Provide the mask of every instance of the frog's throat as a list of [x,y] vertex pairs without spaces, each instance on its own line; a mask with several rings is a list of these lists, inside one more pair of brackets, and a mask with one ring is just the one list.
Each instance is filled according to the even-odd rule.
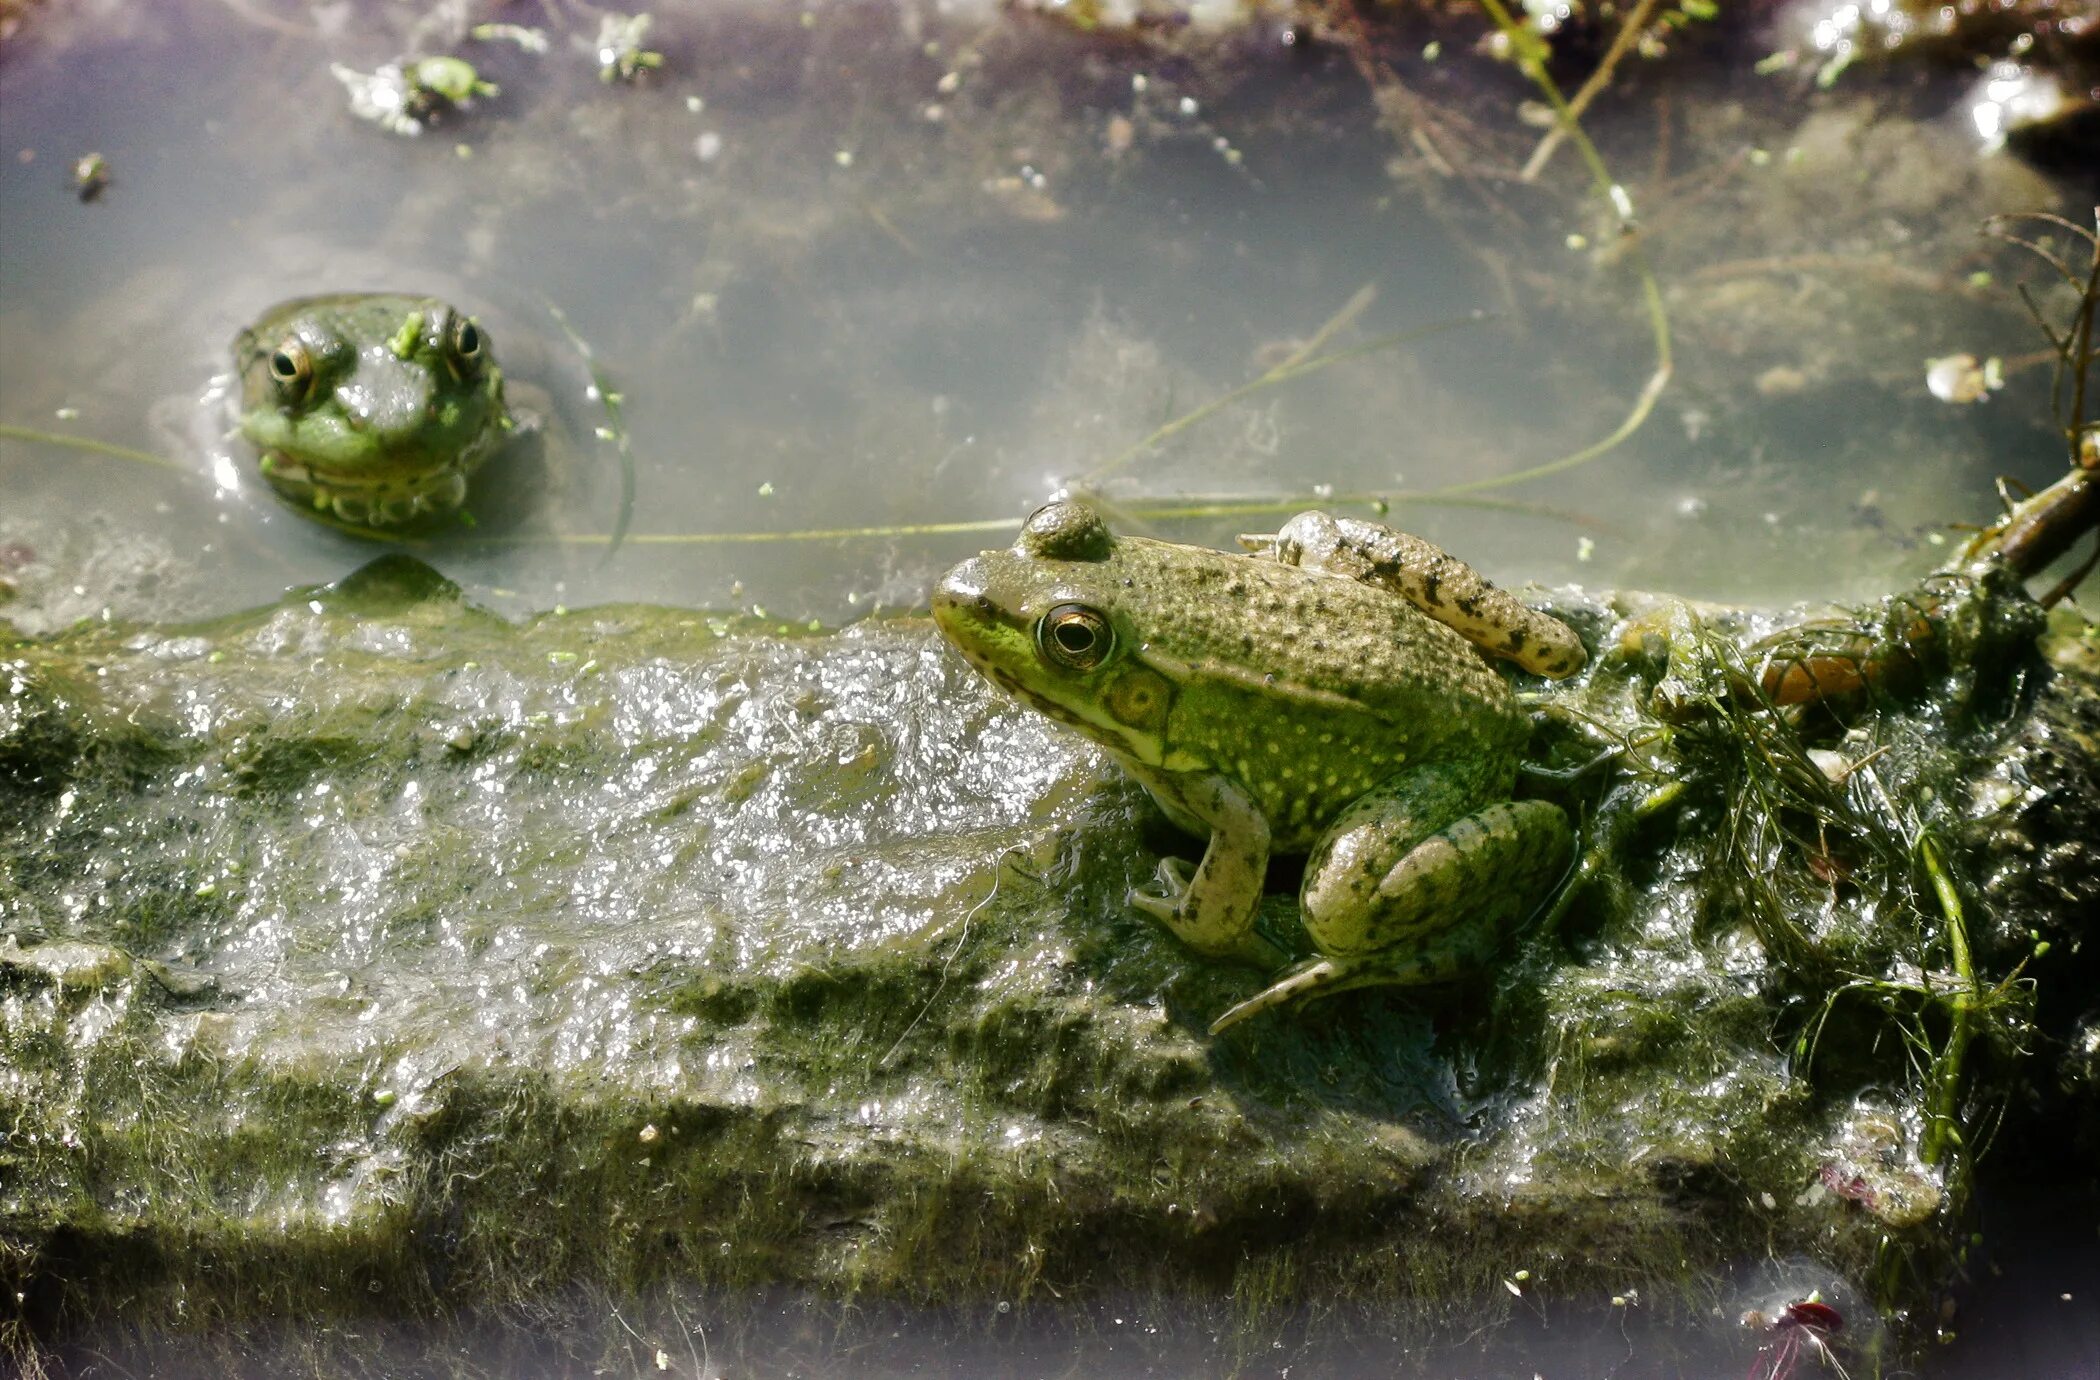
[[1076,730],[1119,758],[1149,765],[1160,766],[1163,745],[1158,738],[1135,733],[1127,726],[1105,717],[1092,716],[1044,695],[996,664],[971,658],[982,672],[1005,691],[1042,714]]
[[417,472],[381,468],[378,474],[357,470],[331,469],[303,461],[282,449],[264,450],[257,461],[262,475],[285,499],[356,526],[379,528],[408,526],[449,515],[463,507],[468,491],[468,480],[495,446],[498,435],[490,431],[449,459]]

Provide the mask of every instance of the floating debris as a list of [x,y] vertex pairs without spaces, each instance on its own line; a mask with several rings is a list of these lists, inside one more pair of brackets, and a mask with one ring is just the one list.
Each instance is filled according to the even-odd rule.
[[97,199],[109,184],[111,175],[109,165],[104,155],[99,152],[90,152],[76,160],[72,169],[72,182],[79,199],[84,202],[91,202]]
[[510,23],[482,23],[473,27],[469,32],[474,39],[487,42],[504,41],[512,42],[525,52],[537,55],[546,53],[549,48],[549,41],[544,30]]
[[330,70],[349,92],[352,114],[407,138],[420,135],[424,127],[447,111],[470,106],[475,98],[499,95],[498,85],[482,80],[472,64],[453,56],[415,58],[383,65],[372,73],[362,73],[338,63],[330,63]]
[[654,17],[647,11],[630,16],[607,15],[602,18],[598,34],[592,45],[598,62],[600,80],[606,82],[633,82],[645,73],[661,66],[664,54],[642,48]]
[[2001,360],[1995,357],[1980,362],[1972,353],[1959,353],[1926,361],[1926,380],[1928,389],[1936,399],[1953,404],[1969,404],[1979,402],[2004,385]]

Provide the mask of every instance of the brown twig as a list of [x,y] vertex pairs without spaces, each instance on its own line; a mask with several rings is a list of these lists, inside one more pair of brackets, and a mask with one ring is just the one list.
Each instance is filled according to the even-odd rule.
[[[1326,33],[1341,46],[1369,90],[1381,123],[1402,147],[1413,149],[1441,178],[1463,182],[1482,206],[1506,224],[1520,228],[1525,220],[1495,192],[1490,178],[1509,176],[1509,164],[1491,151],[1492,141],[1462,113],[1436,107],[1406,84],[1392,65],[1377,53],[1368,27],[1349,5],[1331,6],[1325,16]],[[1470,238],[1453,224],[1454,241],[1464,244]],[[1429,209],[1443,221],[1447,216],[1432,200]]]
[[1646,29],[1659,0],[1640,0],[1621,27],[1613,42],[1596,69],[1569,101],[1561,117],[1541,139],[1519,174],[1519,181],[1534,182],[1575,123],[1608,85],[1617,65]]
[[2036,495],[2017,504],[2003,521],[1979,533],[1964,549],[1960,563],[1971,567],[1994,560],[2001,562],[2023,578],[2038,572],[2072,547],[2086,533],[2100,528],[2100,472],[2077,467]]

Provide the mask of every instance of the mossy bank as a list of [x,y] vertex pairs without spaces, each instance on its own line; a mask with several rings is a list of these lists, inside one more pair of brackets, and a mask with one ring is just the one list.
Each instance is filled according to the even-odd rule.
[[[2013,595],[1971,590],[1961,605],[2013,643],[1938,671],[1912,700],[1860,708],[1836,805],[1773,795],[1802,736],[1772,716],[1731,711],[1724,687],[1755,622],[1654,600],[1562,600],[1601,664],[1542,714],[1531,784],[1580,816],[1590,860],[1565,900],[1492,974],[1443,994],[1352,993],[1206,1040],[1203,1025],[1260,977],[1193,958],[1122,903],[1162,850],[1187,848],[1095,752],[986,689],[919,618],[872,622],[831,633],[638,606],[497,620],[415,562],[391,557],[336,586],[204,626],[87,628],[0,651],[0,1227],[18,1342],[114,1315],[167,1322],[506,1303],[565,1287],[778,1286],[941,1304],[1161,1290],[1273,1305],[1316,1297],[1395,1298],[1492,1317],[1516,1293],[1641,1289],[1650,1301],[1706,1301],[1730,1267],[1791,1255],[1901,1311],[1931,1299],[1967,1236],[1968,1133],[2040,1098],[2100,1121],[2076,1058],[2082,921],[2100,888],[2093,848],[2100,715],[2091,628],[2061,614],[2037,654],[2038,614]],[[1967,985],[1957,984],[1918,838],[1966,906]],[[1944,1069],[1956,988],[1977,997],[1956,1068]],[[1877,791],[1909,840],[1874,837]],[[1288,885],[1267,900],[1289,929]]]

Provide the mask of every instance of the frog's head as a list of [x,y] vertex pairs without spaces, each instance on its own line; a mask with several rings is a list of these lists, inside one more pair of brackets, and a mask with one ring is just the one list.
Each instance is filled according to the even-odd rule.
[[342,294],[287,302],[271,310],[236,339],[233,350],[242,385],[240,431],[256,448],[261,473],[285,498],[359,527],[394,527],[451,513],[465,501],[468,477],[498,444],[511,425],[488,334],[473,320],[437,299],[387,294]]
[[1012,549],[984,552],[949,571],[932,592],[932,611],[939,629],[979,672],[1036,709],[1075,728],[1121,756],[1156,766],[1165,756],[1165,731],[1174,696],[1174,684],[1146,661],[1133,603],[1147,583],[1132,576],[1133,544],[1113,539],[1098,514],[1081,504],[1064,499],[1044,506],[1031,515]]

